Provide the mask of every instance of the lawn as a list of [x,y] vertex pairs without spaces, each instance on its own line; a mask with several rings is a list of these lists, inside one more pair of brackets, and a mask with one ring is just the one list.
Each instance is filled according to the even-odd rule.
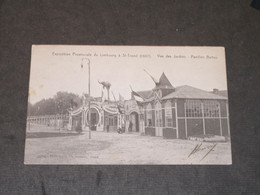
[[[27,136],[25,150],[25,164],[231,164],[231,146],[230,142],[220,143],[211,143],[187,140],[173,139],[164,139],[161,137],[141,136],[138,134],[118,134],[114,132],[109,133],[105,132],[92,132],[90,140],[88,133],[79,134],[47,128],[41,127],[42,128],[35,127],[27,131]],[[201,144],[193,154],[190,154],[198,144]]]

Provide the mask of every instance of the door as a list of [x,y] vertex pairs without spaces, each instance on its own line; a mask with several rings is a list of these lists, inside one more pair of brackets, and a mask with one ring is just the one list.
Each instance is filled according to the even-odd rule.
[[156,106],[155,104],[155,135],[158,136],[162,136],[163,133],[162,132],[163,127],[162,110],[160,102],[157,102]]
[[[99,122],[99,113],[97,109],[95,108],[91,108],[90,111],[90,129],[92,130],[96,130],[97,128],[97,126]],[[88,111],[87,118],[88,124],[89,122],[89,113]]]
[[91,130],[96,130],[97,124],[97,114],[95,113],[91,113]]
[[139,132],[139,117],[137,112],[134,112],[130,114],[130,118],[129,131],[138,132]]

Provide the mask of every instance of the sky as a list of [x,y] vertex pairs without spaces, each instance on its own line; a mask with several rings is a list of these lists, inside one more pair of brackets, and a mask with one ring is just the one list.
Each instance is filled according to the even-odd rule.
[[223,47],[180,47],[158,46],[89,46],[55,45],[32,45],[31,65],[29,91],[29,101],[33,104],[42,99],[52,97],[59,91],[66,91],[81,95],[88,92],[88,60],[90,65],[91,92],[91,96],[100,97],[102,88],[98,81],[107,81],[111,83],[110,91],[114,93],[117,99],[120,93],[126,99],[130,98],[131,93],[130,84],[135,91],[150,90],[156,86],[150,77],[144,70],[148,72],[155,78],[159,80],[160,76],[164,72],[173,86],[188,85],[211,92],[215,88],[222,90],[227,90],[225,55],[225,51]]

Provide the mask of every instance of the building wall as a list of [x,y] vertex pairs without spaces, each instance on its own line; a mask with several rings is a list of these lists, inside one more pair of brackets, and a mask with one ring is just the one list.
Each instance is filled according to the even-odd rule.
[[187,137],[197,135],[201,135],[205,134],[203,132],[203,119],[187,119]]
[[176,139],[177,138],[176,133],[176,128],[163,128],[163,137],[167,139]]
[[145,135],[155,136],[156,135],[155,132],[155,128],[153,127],[145,127]]
[[217,101],[220,103],[221,117],[227,117],[227,106],[226,108],[227,101],[219,100],[221,101]]
[[184,103],[185,101],[182,99],[178,99],[177,102],[177,116],[180,117],[184,117],[185,116]]
[[[179,138],[188,138],[189,136],[202,135],[205,133],[206,134],[216,135],[229,136],[228,116],[227,107],[227,101],[225,100],[214,100],[219,103],[220,115],[215,117],[209,118],[211,117],[206,117],[203,113],[201,117],[187,117],[185,113],[185,100],[178,100],[178,126]],[[204,107],[205,100],[200,100]],[[187,130],[187,134],[186,136],[186,132]]]
[[[212,100],[219,104],[218,108],[219,110],[218,115],[208,116],[204,113],[204,108],[206,101],[208,102],[210,100],[198,100],[201,105],[202,114],[196,117],[190,116],[186,116],[185,110],[187,103],[185,99],[173,99],[169,101],[171,101],[172,109],[172,127],[166,127],[165,114],[165,105],[166,101],[162,101],[162,120],[163,118],[162,136],[165,138],[173,138],[186,139],[191,136],[201,135],[208,134],[215,135],[230,136],[229,129],[227,100]],[[153,103],[151,103],[152,107],[152,119],[153,123],[151,127],[149,127],[145,123],[145,135],[153,135],[158,136],[158,127],[155,127],[155,107]],[[177,108],[175,108],[175,100],[176,102]],[[146,113],[144,116],[146,122]],[[175,115],[177,111],[177,116]]]
[[[164,125],[163,132],[163,137],[167,139],[174,139],[178,138],[178,134],[176,124],[177,126],[176,117],[176,113],[175,100],[171,100],[170,103],[171,101],[171,105],[172,121],[172,126],[170,127],[166,127],[165,114],[165,109],[163,111],[163,120],[164,124],[163,127]],[[165,103],[167,102],[164,102],[163,105],[164,105],[163,107],[165,108]]]
[[221,135],[220,122],[221,119],[216,119],[212,118],[214,119],[205,119],[205,130],[206,134]]
[[185,119],[178,119],[178,126],[179,138],[182,139],[186,139],[186,133],[185,130],[186,132],[185,127]]
[[229,129],[228,131],[229,126],[228,128],[229,123],[228,125],[228,120],[227,119],[223,119],[221,120],[222,128],[223,136],[230,136]]

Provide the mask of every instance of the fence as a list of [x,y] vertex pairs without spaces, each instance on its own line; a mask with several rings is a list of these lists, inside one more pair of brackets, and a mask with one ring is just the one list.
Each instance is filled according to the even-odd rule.
[[56,114],[58,115],[50,115],[32,116],[28,116],[27,119],[27,123],[32,124],[44,125],[57,128],[59,129],[63,128],[67,128],[67,126],[69,122],[69,115],[64,114],[66,115]]

